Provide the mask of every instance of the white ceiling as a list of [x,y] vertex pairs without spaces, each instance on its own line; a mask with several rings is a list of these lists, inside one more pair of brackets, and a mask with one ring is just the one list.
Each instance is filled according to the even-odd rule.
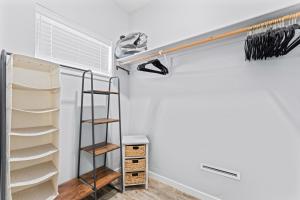
[[151,0],[114,0],[122,9],[129,13],[134,11],[147,5],[150,1]]

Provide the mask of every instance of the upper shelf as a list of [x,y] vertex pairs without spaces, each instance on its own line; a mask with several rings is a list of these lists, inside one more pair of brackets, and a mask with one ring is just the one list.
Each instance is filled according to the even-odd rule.
[[235,23],[229,24],[224,26],[213,28],[207,32],[203,32],[197,35],[178,40],[165,45],[159,46],[155,48],[116,60],[116,65],[131,65],[131,64],[144,62],[148,60],[152,60],[156,58],[159,58],[165,55],[171,55],[185,51],[191,50],[197,48],[202,45],[206,44],[210,42],[219,41],[226,38],[231,38],[239,35],[246,34],[250,31],[259,28],[265,27],[267,22],[269,26],[270,25],[277,24],[283,20],[287,20],[291,18],[295,13],[299,15],[300,3],[292,6],[278,10],[254,17],[242,20]]

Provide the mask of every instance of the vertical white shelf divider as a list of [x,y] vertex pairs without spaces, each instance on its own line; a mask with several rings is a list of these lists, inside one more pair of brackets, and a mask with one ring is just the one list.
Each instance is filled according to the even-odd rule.
[[58,185],[59,135],[60,85],[60,66],[56,64],[35,58],[15,54],[10,57],[7,69],[7,107],[8,147],[7,151],[8,159],[8,200],[54,200],[58,194]]

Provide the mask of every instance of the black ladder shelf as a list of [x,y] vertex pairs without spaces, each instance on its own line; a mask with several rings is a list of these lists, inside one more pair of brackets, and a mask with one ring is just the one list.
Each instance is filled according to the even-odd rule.
[[[93,76],[93,72],[90,70],[88,70],[83,73],[82,78],[81,104],[80,113],[79,147],[78,160],[78,167],[77,178],[86,185],[90,187],[88,190],[82,190],[82,197],[84,198],[88,195],[93,194],[95,200],[97,200],[97,191],[104,186],[109,185],[118,190],[122,192],[123,177],[122,164],[122,151],[120,148],[122,144],[121,121],[120,91],[120,81],[118,77],[113,77],[109,78],[109,86],[107,91],[99,90],[94,90]],[[94,106],[94,95],[107,95],[107,113],[106,118],[95,119]],[[119,149],[120,153],[120,164],[121,162],[120,172],[113,171],[107,167],[107,153]],[[84,151],[92,155],[93,163],[93,170],[90,172],[83,175],[80,174],[81,156],[81,151]],[[90,124],[92,129],[92,145],[84,147],[81,147],[82,133],[82,124],[85,123]],[[108,141],[108,123],[119,123],[119,145],[110,143]],[[83,101],[86,94],[91,95],[91,119],[83,120]],[[119,114],[118,119],[114,119],[110,118],[110,105],[111,95],[118,95],[118,108]],[[95,138],[95,125],[106,125],[106,130],[105,141],[100,143],[96,143]],[[96,156],[104,156],[104,165],[100,167],[96,167]],[[85,80],[87,74],[90,74],[91,88],[90,90],[85,90]],[[118,92],[111,91],[111,87],[113,80],[117,80],[118,86]],[[119,179],[120,186],[118,188],[111,184],[111,183],[117,179]]]

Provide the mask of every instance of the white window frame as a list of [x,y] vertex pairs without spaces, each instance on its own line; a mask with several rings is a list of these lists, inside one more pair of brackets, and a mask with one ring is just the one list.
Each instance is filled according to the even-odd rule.
[[50,13],[51,16],[49,16],[49,11],[45,12],[41,12],[41,10],[45,10],[45,8],[41,8],[39,5],[36,11],[35,16],[36,23],[35,48],[35,57],[51,61],[59,64],[68,65],[82,69],[89,69],[88,66],[84,66],[79,64],[77,65],[73,63],[69,63],[52,57],[52,55],[49,57],[44,57],[39,54],[38,32],[37,22],[41,17],[48,22],[71,33],[83,38],[91,42],[93,42],[99,44],[108,48],[109,49],[108,64],[108,73],[101,72],[101,69],[97,70],[93,70],[94,73],[101,76],[110,77],[112,76],[112,71],[113,57],[112,52],[113,46],[111,41],[107,40],[105,40],[106,42],[99,40],[94,37],[90,36],[92,34],[88,34],[84,31],[79,31],[79,29],[73,27],[75,26],[70,23],[66,22],[60,17],[56,17],[58,16],[54,13]]

